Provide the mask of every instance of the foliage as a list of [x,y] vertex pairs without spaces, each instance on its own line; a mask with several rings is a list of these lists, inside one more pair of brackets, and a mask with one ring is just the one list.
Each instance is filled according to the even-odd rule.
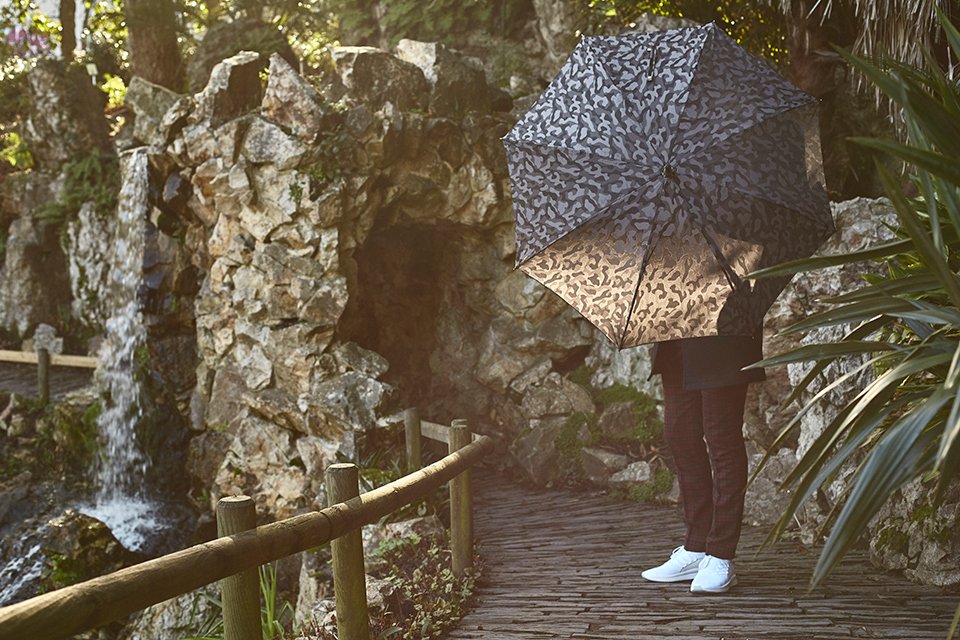
[[[575,412],[568,416],[561,427],[554,441],[554,447],[560,457],[561,463],[561,479],[567,482],[576,482],[583,478],[580,454],[585,445],[593,443],[597,438],[597,415],[592,413]],[[581,434],[584,429],[590,434],[585,442],[581,437]]]
[[[263,640],[282,640],[288,637],[288,630],[292,619],[293,609],[291,603],[278,597],[277,563],[269,563],[258,568],[261,608],[261,624]],[[183,640],[224,640],[222,603],[219,599],[207,596],[208,601],[212,606],[210,615],[202,621],[195,634],[188,636]]]
[[293,617],[293,608],[290,602],[278,598],[277,562],[259,566],[259,579],[262,603],[261,618],[262,633],[264,640],[272,640],[276,638],[284,638],[286,631],[285,626]]
[[[792,490],[791,503],[771,534],[771,539],[782,534],[796,512],[821,487],[828,486],[846,463],[858,466],[844,500],[834,508],[835,518],[814,572],[813,584],[820,584],[890,496],[905,483],[920,476],[935,481],[937,501],[960,466],[960,276],[960,88],[946,77],[929,55],[924,70],[886,59],[881,67],[845,53],[844,57],[901,108],[909,142],[869,139],[860,142],[887,153],[904,162],[919,196],[912,199],[885,168],[877,166],[899,220],[896,240],[871,249],[791,263],[758,272],[756,276],[780,275],[869,259],[883,261],[883,271],[857,289],[826,301],[832,306],[786,329],[786,334],[839,324],[853,327],[839,343],[811,345],[767,359],[757,367],[807,361],[815,364],[787,401],[795,399],[830,362],[860,356],[865,362],[813,395],[770,448],[772,453],[826,393],[864,370],[874,370],[875,378],[834,417],[783,483]],[[960,54],[960,34],[945,18],[942,23],[955,55]]]
[[631,486],[623,492],[625,498],[632,501],[645,503],[656,502],[665,494],[669,492],[673,485],[673,473],[667,468],[660,465],[654,472],[652,477],[648,480]]
[[385,578],[402,593],[402,603],[399,616],[389,618],[374,626],[371,630],[376,637],[393,637],[399,640],[423,640],[439,637],[462,617],[468,600],[473,592],[477,577],[476,571],[468,571],[462,579],[455,577],[450,568],[450,551],[437,545],[435,540],[416,538],[385,550],[382,555],[387,565]]
[[[901,62],[914,66],[923,65],[923,48],[919,44],[931,48],[937,24],[937,7],[943,5],[937,0],[821,0],[810,9],[810,19],[827,23],[836,13],[851,12],[859,18],[860,25],[853,52],[868,59],[876,59],[886,54]],[[769,4],[778,5],[783,15],[790,15],[797,5],[791,0],[765,0]]]
[[33,162],[32,157],[22,138],[18,133],[12,131],[7,133],[0,135],[0,162],[4,162],[10,165],[14,169],[19,170],[32,168]]
[[669,17],[686,18],[701,24],[715,22],[744,48],[758,56],[778,64],[785,61],[786,51],[784,47],[786,24],[783,16],[772,14],[752,0],[724,0],[717,2],[702,0],[576,0],[585,15],[589,29],[594,32],[614,28],[618,32],[624,28],[629,28],[642,14],[647,13]]
[[497,0],[493,1],[469,0],[462,2],[455,0],[435,0],[427,4],[416,0],[392,0],[352,2],[348,0],[329,0],[327,6],[330,12],[339,19],[340,37],[353,42],[378,45],[383,40],[388,47],[392,47],[402,38],[430,41],[437,41],[452,45],[458,44],[464,34],[471,31],[484,30],[492,33],[507,34],[520,25],[525,3],[518,0]]
[[117,109],[124,104],[127,91],[127,87],[121,77],[107,73],[103,75],[104,80],[100,85],[100,89],[108,96],[108,103],[107,108],[111,110]]
[[654,445],[662,440],[663,432],[663,423],[659,416],[656,400],[649,395],[632,387],[620,384],[615,384],[610,387],[597,391],[595,395],[595,400],[605,407],[621,402],[631,402],[633,411],[637,421],[636,425],[626,434],[616,439],[643,445]]
[[99,215],[105,218],[111,214],[116,205],[120,186],[119,162],[115,155],[99,151],[94,151],[86,156],[65,164],[63,169],[65,178],[61,198],[47,203],[36,211],[35,215],[45,223],[60,226],[77,214],[81,206],[87,202],[92,202]]

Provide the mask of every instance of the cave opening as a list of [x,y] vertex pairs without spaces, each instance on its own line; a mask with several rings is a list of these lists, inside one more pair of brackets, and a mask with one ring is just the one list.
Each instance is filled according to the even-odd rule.
[[444,308],[448,289],[455,280],[456,260],[459,243],[458,233],[454,225],[412,224],[375,228],[353,255],[356,266],[356,289],[341,325],[343,338],[382,355],[389,361],[389,369],[381,378],[398,389],[401,406],[422,406],[432,404],[430,395],[433,384],[431,357],[436,349],[441,316],[449,310]]

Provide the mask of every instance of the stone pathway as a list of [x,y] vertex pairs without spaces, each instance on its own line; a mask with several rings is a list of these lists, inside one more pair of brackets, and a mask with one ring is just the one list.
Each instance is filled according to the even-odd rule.
[[474,608],[447,638],[503,640],[554,638],[589,639],[755,640],[773,638],[788,640],[851,638],[883,638],[909,640],[944,640],[960,596],[921,586],[871,568],[863,551],[852,552],[823,589],[807,593],[807,583],[817,555],[794,543],[784,543],[756,555],[766,530],[753,528],[744,529],[738,561],[739,585],[723,596],[702,596],[689,593],[688,583],[658,584],[643,581],[640,570],[661,562],[682,539],[682,525],[677,508],[634,504],[583,493],[518,487],[480,467],[474,470],[475,498],[475,528],[485,566]]
[[[38,396],[37,365],[9,363],[0,363],[0,391],[34,398]],[[58,398],[72,391],[91,384],[93,376],[93,369],[55,366],[50,368],[50,395],[52,399]]]

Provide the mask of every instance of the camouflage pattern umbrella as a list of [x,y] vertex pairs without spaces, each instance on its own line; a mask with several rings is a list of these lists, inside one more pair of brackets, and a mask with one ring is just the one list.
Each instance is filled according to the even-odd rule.
[[788,279],[762,279],[751,285],[742,275],[760,268],[811,255],[834,229],[824,185],[817,119],[817,102],[746,52],[713,23],[705,26],[641,34],[583,37],[555,79],[503,140],[507,153],[516,221],[518,267],[560,295],[619,347],[705,335],[753,335]]

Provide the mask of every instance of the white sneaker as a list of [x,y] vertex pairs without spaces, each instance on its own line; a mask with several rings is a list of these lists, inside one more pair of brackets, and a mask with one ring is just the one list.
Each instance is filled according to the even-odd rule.
[[710,555],[705,555],[691,584],[690,591],[694,593],[724,593],[737,583],[735,568],[732,560],[723,559]]
[[698,574],[698,567],[701,561],[705,556],[704,552],[697,552],[687,551],[682,544],[672,552],[670,559],[660,566],[643,571],[640,575],[647,580],[655,582],[673,582],[691,580]]

